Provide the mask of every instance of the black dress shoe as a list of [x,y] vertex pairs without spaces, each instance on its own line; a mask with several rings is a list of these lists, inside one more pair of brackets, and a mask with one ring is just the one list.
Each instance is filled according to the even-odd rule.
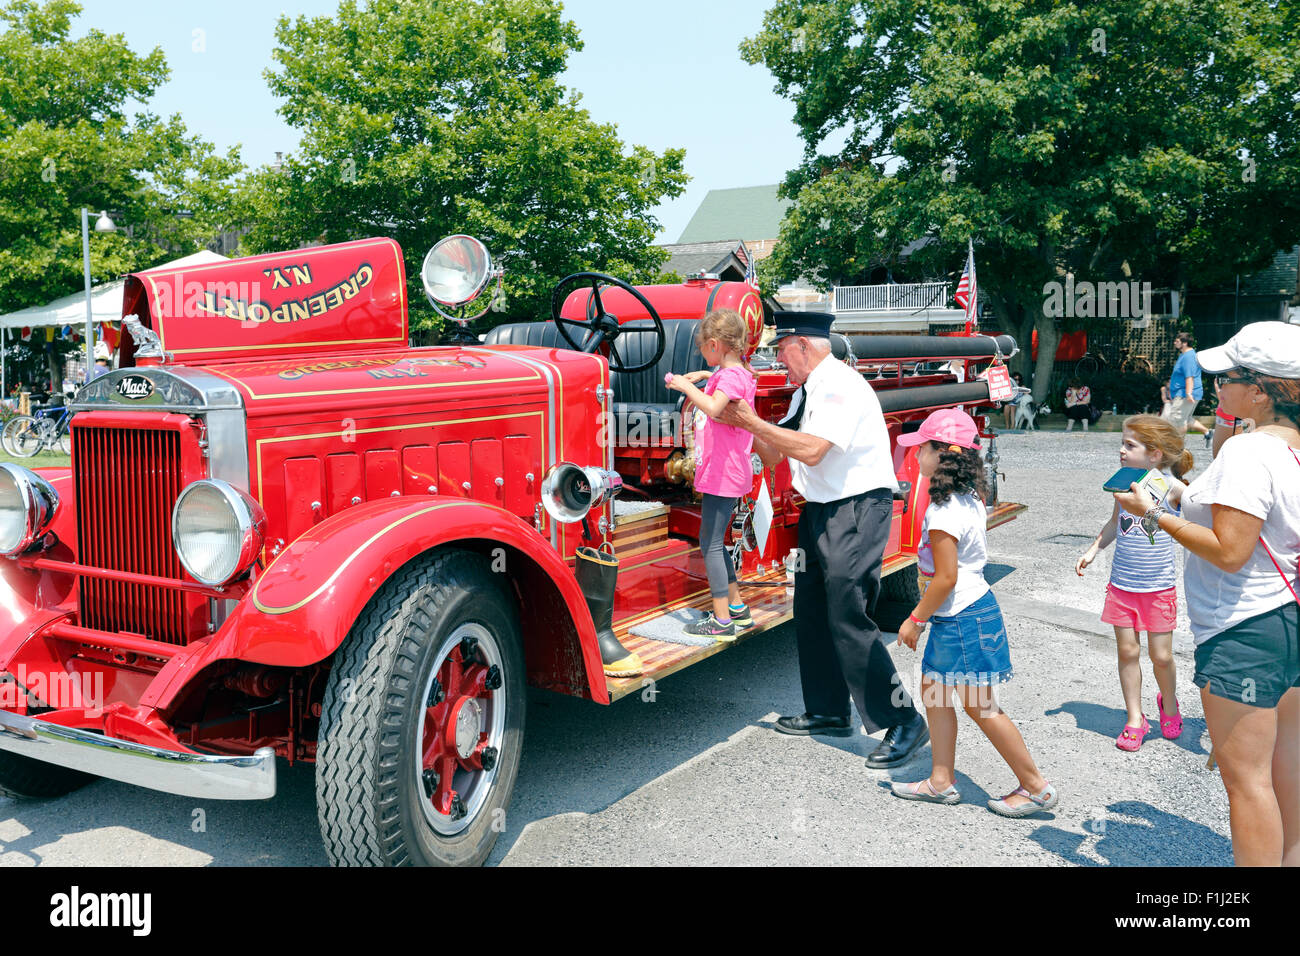
[[866,763],[869,769],[884,769],[904,763],[922,746],[931,738],[925,719],[918,714],[913,721],[889,727],[881,743],[868,757]]
[[853,732],[848,718],[827,716],[805,713],[801,715],[780,717],[776,722],[775,727],[780,732],[793,735],[822,735],[842,737],[851,736]]

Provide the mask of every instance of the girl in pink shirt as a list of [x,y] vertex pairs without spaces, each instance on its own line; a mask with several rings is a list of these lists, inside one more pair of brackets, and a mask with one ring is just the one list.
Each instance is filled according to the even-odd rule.
[[[738,499],[752,490],[754,477],[751,462],[752,433],[737,427],[723,424],[714,420],[732,399],[753,404],[757,383],[744,358],[750,331],[741,316],[733,310],[715,310],[704,316],[697,333],[697,344],[707,363],[716,370],[669,376],[666,387],[683,393],[696,407],[695,438],[699,459],[694,478],[695,489],[703,495],[699,546],[704,557],[713,604],[713,614],[686,627],[687,634],[714,636],[718,641],[734,641],[737,630],[753,625],[747,607],[741,602],[734,565],[723,541]],[[703,392],[693,383],[708,377]]]

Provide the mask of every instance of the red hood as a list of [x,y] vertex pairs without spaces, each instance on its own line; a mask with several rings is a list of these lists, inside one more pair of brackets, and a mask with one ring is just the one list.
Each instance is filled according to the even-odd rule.
[[[136,315],[160,337],[169,362],[209,364],[293,355],[348,353],[406,347],[408,335],[405,275],[401,248],[390,239],[372,239],[190,266],[147,270],[127,276],[123,300],[123,316]],[[124,359],[133,351],[129,335],[123,337]]]

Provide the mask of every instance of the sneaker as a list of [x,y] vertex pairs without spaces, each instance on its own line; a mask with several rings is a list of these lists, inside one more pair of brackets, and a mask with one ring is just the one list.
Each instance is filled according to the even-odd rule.
[[1205,442],[1205,446],[1207,449],[1212,447],[1213,431],[1207,431],[1204,436]]
[[747,605],[730,605],[729,609],[731,613],[731,620],[737,631],[745,629],[753,626],[753,620]]
[[696,636],[710,636],[721,642],[728,642],[735,640],[736,630],[734,621],[729,621],[725,624],[718,622],[714,614],[710,613],[704,618],[685,626],[685,633]]

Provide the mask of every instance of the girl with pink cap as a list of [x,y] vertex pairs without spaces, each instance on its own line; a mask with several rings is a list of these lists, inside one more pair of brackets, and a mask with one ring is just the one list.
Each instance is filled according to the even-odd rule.
[[982,573],[987,560],[985,498],[987,491],[977,427],[972,417],[958,409],[944,409],[931,413],[916,432],[899,437],[900,446],[916,446],[920,473],[929,479],[930,503],[924,517],[918,562],[922,585],[921,599],[899,630],[898,640],[914,650],[927,625],[932,629],[922,660],[922,696],[931,733],[932,771],[928,779],[915,783],[894,783],[892,793],[903,799],[955,805],[961,797],[954,784],[957,717],[951,700],[954,691],[966,711],[1018,777],[1019,786],[1003,798],[988,801],[988,808],[999,815],[1018,818],[1054,808],[1060,800],[1056,790],[1040,773],[1013,721],[998,707],[993,688],[1012,677],[1006,630],[1000,609]]

